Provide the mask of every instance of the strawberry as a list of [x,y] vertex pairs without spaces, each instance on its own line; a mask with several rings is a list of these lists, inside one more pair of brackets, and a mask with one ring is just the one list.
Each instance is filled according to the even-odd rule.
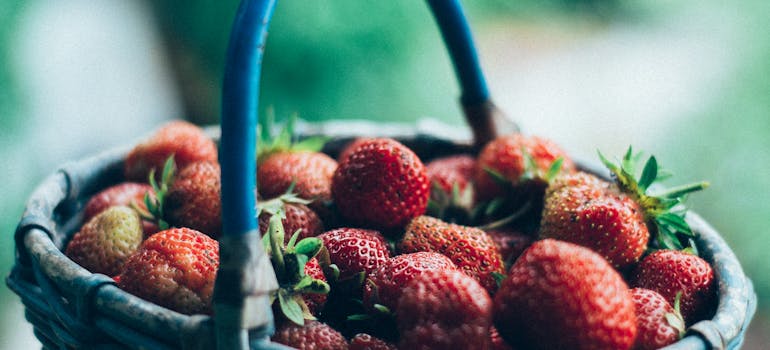
[[343,160],[335,172],[332,181],[332,195],[341,214],[353,223],[386,229],[400,227],[408,223],[413,218],[424,214],[430,194],[430,189],[425,167],[415,153],[397,141],[386,138],[366,139],[354,149],[348,158]]
[[378,231],[353,228],[338,228],[324,233],[318,236],[322,241],[324,246],[328,252],[330,263],[335,265],[339,274],[338,279],[343,280],[362,274],[362,278],[387,261],[391,256],[384,238]]
[[365,333],[359,333],[354,336],[350,341],[349,350],[397,350],[396,346],[381,339],[377,338]]
[[658,250],[648,255],[638,264],[632,286],[649,289],[657,292],[663,296],[670,304],[674,304],[677,293],[681,293],[681,313],[688,325],[700,320],[707,318],[713,313],[717,301],[714,271],[708,262],[693,254],[684,251],[670,250]]
[[570,243],[551,239],[545,239],[532,244],[514,264],[494,297],[494,323],[502,337],[515,348],[528,349],[631,349],[637,332],[633,303],[626,284],[618,272],[600,255],[584,247]]
[[685,209],[682,203],[686,194],[709,186],[704,182],[681,186],[665,190],[656,190],[654,185],[664,177],[654,157],[648,158],[640,175],[636,174],[635,167],[642,154],[634,154],[630,146],[619,166],[611,162],[599,153],[600,157],[616,179],[614,185],[587,174],[569,174],[554,181],[547,189],[539,236],[569,241],[586,246],[600,253],[618,269],[625,269],[638,261],[652,239],[661,248],[683,249],[682,239],[694,236],[691,229],[684,219]]
[[257,176],[258,190],[263,197],[272,198],[284,194],[294,182],[294,191],[298,197],[311,200],[315,203],[321,204],[331,200],[331,182],[332,176],[337,167],[337,161],[322,153],[303,151],[286,151],[272,154],[261,160],[257,169]]
[[364,297],[363,299],[365,306],[371,309],[376,304],[383,305],[391,310],[395,310],[403,288],[407,283],[424,272],[437,270],[456,269],[455,264],[448,258],[441,254],[433,252],[416,252],[392,257],[379,267],[370,273],[364,287]]
[[316,236],[325,231],[323,223],[317,214],[306,205],[310,201],[303,200],[289,193],[270,200],[258,202],[258,220],[260,232],[263,235],[267,232],[269,219],[272,215],[281,214],[284,231],[289,234],[286,235],[287,243],[290,236],[298,230],[301,230],[299,239]]
[[637,262],[646,249],[650,235],[643,216],[641,207],[630,197],[617,190],[612,184],[587,173],[579,172],[559,177],[548,187],[541,223],[540,236],[544,238],[553,238],[567,241],[589,247],[600,254],[617,268],[623,269]]
[[504,265],[498,248],[490,236],[483,231],[477,228],[446,223],[438,219],[427,216],[421,216],[412,220],[406,228],[406,232],[399,243],[398,247],[401,252],[406,253],[425,251],[437,252],[445,255],[451,259],[458,268],[477,280],[492,294],[498,287],[493,274],[504,272]]
[[303,326],[292,323],[286,323],[276,331],[272,338],[273,341],[282,344],[301,350],[348,350],[348,343],[344,336],[326,324],[316,321],[309,321]]
[[[142,213],[148,212],[144,200],[145,196],[151,198],[155,198],[155,193],[152,186],[143,183],[129,182],[124,182],[119,184],[109,187],[93,195],[86,204],[84,211],[84,221],[88,221],[92,217],[110,207],[122,205],[129,206]],[[158,225],[150,218],[142,217],[142,226],[145,238],[153,234],[160,230]]]
[[178,227],[188,227],[205,233],[214,238],[220,237],[221,229],[221,204],[220,195],[221,191],[220,168],[217,163],[207,162],[196,162],[189,165],[181,170],[175,177],[169,189],[166,200],[163,204],[163,211],[170,225]]
[[136,253],[130,256],[123,266],[118,285],[123,290],[159,305],[184,314],[212,314],[211,301],[216,273],[219,263],[219,247],[217,241],[198,231],[187,228],[173,228],[153,234],[143,242]]
[[348,142],[345,146],[340,152],[337,157],[337,162],[341,162],[345,159],[349,158],[349,157],[353,152],[359,146],[365,142],[369,142],[366,140],[369,138],[359,137]]
[[466,223],[472,220],[474,202],[474,192],[472,184],[472,179],[476,161],[473,157],[466,155],[456,155],[435,159],[426,165],[426,172],[432,185],[430,200],[428,207],[428,214],[451,222]]
[[476,161],[473,157],[466,155],[455,155],[436,159],[426,165],[426,171],[430,181],[437,184],[440,189],[444,191],[447,195],[451,195],[455,185],[461,193],[471,184],[476,165]]
[[428,271],[416,277],[406,285],[399,300],[396,315],[400,338],[399,348],[406,349],[487,349],[490,341],[489,332],[492,316],[492,300],[484,288],[473,278],[458,269]]
[[529,180],[546,180],[552,173],[560,168],[565,172],[571,172],[574,168],[574,164],[564,151],[550,140],[534,136],[526,136],[517,133],[497,137],[486,145],[482,150],[477,159],[477,164],[474,175],[474,180],[479,200],[487,201],[496,197],[505,190],[500,182],[505,182],[510,185],[517,186]]
[[153,195],[153,190],[151,186],[145,183],[127,182],[123,182],[105,189],[92,196],[86,204],[84,210],[84,221],[88,221],[92,217],[110,207],[119,205],[130,206],[134,203],[142,208],[144,207],[143,199],[146,193]]
[[217,147],[213,140],[204,133],[202,129],[197,126],[184,121],[172,121],[159,129],[147,140],[134,147],[128,154],[124,163],[124,175],[127,180],[132,181],[145,182],[153,168],[158,175],[167,158],[173,155],[176,163],[176,167],[181,169],[194,162],[204,161],[217,162]]
[[[318,316],[326,303],[327,295],[322,293],[307,293],[302,296],[309,310],[310,314]],[[305,274],[315,280],[318,280],[326,282],[326,278],[320,265],[316,258],[311,258],[304,267]]]
[[634,350],[652,350],[662,348],[679,340],[684,332],[684,321],[678,311],[667,302],[665,298],[658,293],[649,289],[637,288],[632,288],[629,292],[634,302],[638,333],[635,341]]
[[289,119],[278,135],[272,135],[273,123],[273,115],[268,113],[268,118],[265,125],[259,124],[259,130],[257,164],[257,180],[259,194],[267,198],[273,198],[284,194],[290,189],[300,198],[312,201],[310,207],[325,215],[328,210],[324,207],[331,201],[331,178],[338,164],[335,160],[320,152],[327,139],[319,137],[312,137],[296,142],[294,131],[295,116]]
[[533,238],[528,235],[509,229],[492,229],[484,231],[490,236],[497,246],[507,267],[518,258],[529,245],[533,242]]
[[130,208],[123,206],[113,206],[97,214],[87,222],[68,244],[65,254],[72,260],[93,273],[100,273],[113,276],[119,273],[122,266],[128,257],[136,251],[141,243],[143,236],[141,221],[138,214]]

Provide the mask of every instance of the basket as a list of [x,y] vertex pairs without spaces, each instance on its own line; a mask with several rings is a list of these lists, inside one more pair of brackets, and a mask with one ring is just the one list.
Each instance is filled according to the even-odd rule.
[[[34,333],[46,349],[281,349],[286,347],[268,341],[274,327],[267,294],[276,283],[270,264],[259,244],[252,189],[255,185],[255,131],[259,73],[267,26],[276,0],[244,0],[239,8],[231,36],[223,92],[221,139],[216,135],[219,130],[214,128],[207,130],[219,140],[222,177],[223,235],[220,239],[220,263],[213,302],[216,316],[184,315],[150,303],[123,291],[108,276],[90,273],[64,256],[63,249],[82,221],[82,207],[92,194],[121,180],[123,160],[130,147],[119,148],[64,166],[44,180],[31,195],[15,233],[16,259],[6,283],[21,299],[25,307],[25,317],[34,327]],[[448,48],[462,91],[460,101],[473,134],[473,142],[437,138],[438,129],[426,134],[403,128],[394,137],[412,149],[423,159],[457,153],[472,153],[495,135],[495,119],[499,112],[491,102],[478,62],[468,26],[458,0],[428,0]],[[756,296],[736,257],[721,237],[709,224],[693,212],[686,217],[696,234],[696,243],[702,256],[713,265],[718,282],[719,306],[713,320],[701,321],[690,328],[686,337],[667,349],[739,349],[756,307]],[[334,135],[323,151],[334,157],[353,135]],[[581,168],[601,174],[592,164],[582,163]],[[383,130],[382,125],[372,125],[370,130]]]

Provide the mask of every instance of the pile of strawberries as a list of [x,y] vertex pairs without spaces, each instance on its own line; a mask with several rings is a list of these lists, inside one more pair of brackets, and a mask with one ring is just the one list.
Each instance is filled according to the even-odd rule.
[[[272,295],[277,330],[272,340],[301,349],[653,349],[678,341],[688,326],[713,316],[717,301],[713,268],[697,255],[693,232],[685,220],[685,195],[708,186],[705,182],[666,189],[659,182],[669,176],[651,156],[645,161],[630,148],[617,165],[599,154],[612,175],[612,182],[577,169],[567,154],[548,139],[518,134],[504,135],[488,143],[477,155],[458,155],[426,161],[398,141],[387,138],[354,139],[335,159],[319,151],[325,140],[314,138],[295,143],[290,128],[273,137],[267,128],[260,130],[257,176],[259,230],[280,286]],[[133,149],[124,160],[125,181],[95,194],[84,208],[84,224],[68,243],[66,255],[89,271],[113,276],[119,287],[132,294],[184,314],[212,314],[211,299],[219,258],[217,238],[221,235],[220,177],[216,144],[199,128],[186,122],[171,122]]]

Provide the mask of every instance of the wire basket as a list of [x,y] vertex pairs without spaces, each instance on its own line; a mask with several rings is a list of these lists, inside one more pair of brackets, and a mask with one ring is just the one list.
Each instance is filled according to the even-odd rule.
[[[123,159],[131,147],[120,148],[66,165],[43,181],[31,195],[15,233],[16,247],[15,263],[6,282],[24,303],[26,319],[34,326],[34,333],[46,349],[278,349],[286,347],[268,340],[274,329],[268,294],[276,282],[269,262],[257,240],[259,236],[255,216],[255,132],[259,75],[267,28],[276,0],[244,0],[239,8],[232,31],[223,91],[221,138],[217,136],[218,129],[208,129],[219,140],[222,177],[223,235],[220,239],[221,260],[215,286],[214,303],[215,316],[181,314],[143,300],[118,288],[110,277],[88,272],[61,253],[82,221],[84,203],[96,192],[122,180]],[[394,136],[425,160],[447,154],[472,153],[495,135],[498,111],[491,102],[475,51],[468,26],[458,0],[428,0],[450,54],[462,91],[460,101],[473,134],[473,142],[444,139],[406,129]],[[739,349],[756,307],[756,296],[736,257],[719,234],[697,214],[691,213],[686,217],[696,234],[695,240],[702,257],[712,264],[718,284],[719,306],[714,318],[693,325],[685,337],[667,349]],[[323,151],[334,156],[355,135],[325,135],[334,137]],[[591,164],[582,163],[581,168],[601,175]],[[371,124],[371,130],[382,130],[382,126]],[[440,130],[434,130],[432,135],[441,135]]]

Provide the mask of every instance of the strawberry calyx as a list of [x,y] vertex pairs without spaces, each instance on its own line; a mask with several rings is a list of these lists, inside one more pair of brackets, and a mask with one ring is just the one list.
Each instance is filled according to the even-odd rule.
[[660,182],[670,177],[670,173],[660,167],[655,156],[650,156],[644,163],[641,172],[637,175],[637,165],[641,164],[642,152],[634,153],[630,145],[619,165],[608,160],[601,152],[597,152],[603,164],[608,168],[621,191],[632,197],[642,207],[645,220],[651,231],[656,232],[656,240],[661,249],[670,249],[681,250],[687,247],[682,242],[680,236],[686,237],[687,245],[693,246],[688,239],[695,236],[691,228],[685,219],[687,209],[684,204],[688,194],[708,188],[709,183],[704,181],[674,187],[666,189],[659,186]]
[[308,205],[313,201],[298,197],[294,192],[294,188],[297,182],[293,182],[291,184],[284,194],[272,199],[258,202],[256,213],[256,217],[259,217],[263,212],[272,216],[279,215],[282,219],[286,219],[285,212],[285,204],[299,204]]
[[683,338],[686,329],[685,326],[685,322],[681,314],[680,309],[680,305],[682,294],[681,290],[676,294],[675,301],[673,306],[674,312],[666,313],[664,316],[668,324],[677,331],[678,336],[677,340]]
[[156,224],[161,231],[170,228],[164,212],[164,205],[166,197],[173,182],[176,171],[176,167],[173,154],[165,160],[161,176],[161,181],[159,184],[156,180],[154,168],[149,171],[148,180],[155,194],[151,196],[150,192],[145,193],[143,200],[145,207],[144,209],[136,203],[132,202],[131,207],[138,212],[142,219]]
[[272,109],[267,112],[263,123],[259,123],[257,127],[257,164],[261,164],[263,160],[275,153],[282,152],[319,152],[330,137],[318,136],[309,137],[299,141],[295,133],[295,127],[297,118],[296,114],[291,115],[287,120],[285,124],[276,135],[272,133],[275,128],[274,115]]
[[432,184],[431,197],[428,202],[426,213],[431,216],[436,217],[448,222],[457,223],[467,223],[473,215],[474,193],[473,186],[469,185],[461,190],[458,183],[453,183],[451,194],[447,193],[438,182],[434,181]]
[[305,273],[305,266],[309,260],[315,257],[323,247],[322,241],[315,237],[310,237],[297,241],[301,230],[294,232],[288,242],[284,245],[284,238],[285,234],[281,220],[281,212],[270,217],[268,232],[263,238],[263,244],[267,253],[270,257],[280,288],[271,295],[271,303],[278,301],[279,308],[286,318],[299,325],[304,325],[304,320],[315,320],[302,296],[307,293],[320,294],[328,294],[331,288],[325,281],[313,278]]

